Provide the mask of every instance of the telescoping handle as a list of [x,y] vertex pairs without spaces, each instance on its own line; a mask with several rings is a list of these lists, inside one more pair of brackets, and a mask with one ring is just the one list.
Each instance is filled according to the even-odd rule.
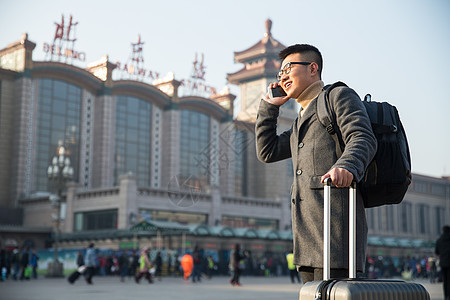
[[[323,280],[327,280],[330,279],[330,234],[331,208],[331,203],[330,196],[332,183],[331,178],[327,178],[324,182],[324,251],[323,260],[324,258],[323,267]],[[349,189],[349,278],[356,278],[356,183],[353,181]]]

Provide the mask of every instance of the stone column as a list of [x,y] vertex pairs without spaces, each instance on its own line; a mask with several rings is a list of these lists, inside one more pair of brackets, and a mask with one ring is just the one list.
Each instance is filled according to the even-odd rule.
[[129,218],[131,212],[137,215],[138,211],[137,194],[137,186],[135,174],[128,173],[119,177],[120,183],[119,199],[118,204],[119,204],[118,211],[118,229],[127,229],[131,226]]
[[60,227],[62,232],[73,232],[74,230],[74,203],[76,196],[77,189],[82,185],[72,182],[71,182],[66,185],[67,186],[66,203],[66,211],[64,225]]

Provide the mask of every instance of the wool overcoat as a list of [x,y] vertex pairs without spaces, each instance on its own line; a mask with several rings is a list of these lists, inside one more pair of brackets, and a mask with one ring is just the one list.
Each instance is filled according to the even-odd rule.
[[[371,161],[376,151],[377,145],[366,110],[356,92],[347,87],[336,87],[330,93],[330,101],[332,109],[335,114],[335,119],[346,147],[339,158],[340,149],[331,136],[317,118],[317,98],[311,101],[302,115],[295,120],[290,129],[278,135],[276,131],[279,112],[279,107],[262,100],[260,104],[255,128],[256,134],[256,145],[258,158],[263,162],[270,163],[292,157],[294,176],[290,198],[291,206],[294,258],[294,264],[308,267],[323,268],[323,185],[320,178],[333,168],[339,167],[350,171],[357,182],[361,180],[368,165]],[[333,188],[331,192],[331,247],[330,260],[331,268],[341,268],[348,269],[348,211],[349,195],[348,188]],[[357,271],[363,271],[367,244],[367,224],[361,195],[357,190]]]

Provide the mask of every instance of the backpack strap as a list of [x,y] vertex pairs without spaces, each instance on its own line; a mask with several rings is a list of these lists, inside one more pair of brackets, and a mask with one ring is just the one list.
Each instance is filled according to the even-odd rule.
[[348,87],[345,83],[338,81],[331,85],[326,85],[321,92],[318,97],[317,102],[317,117],[319,121],[326,129],[328,133],[332,136],[336,143],[339,147],[338,156],[340,156],[344,150],[345,144],[340,134],[340,131],[337,125],[336,120],[334,109],[330,101],[329,96],[330,93],[334,88],[343,86],[344,87]]

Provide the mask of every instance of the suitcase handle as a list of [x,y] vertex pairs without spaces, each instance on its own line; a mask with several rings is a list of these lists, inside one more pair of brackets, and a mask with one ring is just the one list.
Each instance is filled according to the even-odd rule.
[[[324,238],[323,273],[323,280],[330,280],[330,232],[331,210],[330,206],[331,204],[330,197],[332,181],[331,178],[326,178],[324,182],[324,233],[323,240]],[[349,278],[356,278],[356,183],[353,181],[349,189]]]

